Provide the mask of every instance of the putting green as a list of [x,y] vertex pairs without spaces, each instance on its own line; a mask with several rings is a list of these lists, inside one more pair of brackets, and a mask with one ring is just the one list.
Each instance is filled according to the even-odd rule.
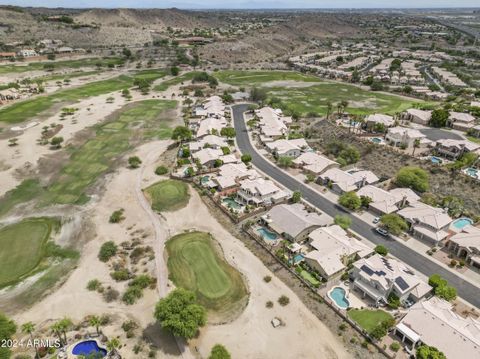
[[168,265],[170,277],[176,286],[183,287],[196,293],[198,301],[208,309],[221,316],[228,316],[238,312],[246,303],[248,296],[247,289],[240,273],[225,261],[218,244],[208,233],[200,232],[189,232],[173,236],[166,244],[168,255]]
[[151,203],[152,208],[156,211],[174,211],[186,206],[189,200],[189,193],[187,184],[177,180],[163,180],[150,186],[144,190]]
[[59,224],[57,220],[49,218],[30,218],[14,224],[6,226],[0,229],[0,288],[16,282],[32,272],[41,262],[45,254],[45,245],[50,237],[52,231],[57,229]]

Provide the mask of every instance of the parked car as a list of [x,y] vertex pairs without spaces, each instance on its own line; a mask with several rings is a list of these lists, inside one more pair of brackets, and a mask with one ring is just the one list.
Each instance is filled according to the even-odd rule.
[[381,235],[386,237],[387,236],[389,235],[389,232],[386,230],[380,227],[376,227],[378,228],[375,228],[375,231]]
[[375,217],[373,220],[373,223],[376,224],[380,222],[380,218],[379,217]]

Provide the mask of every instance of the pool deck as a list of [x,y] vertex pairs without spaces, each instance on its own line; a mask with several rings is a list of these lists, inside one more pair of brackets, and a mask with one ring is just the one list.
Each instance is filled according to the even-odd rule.
[[[349,303],[349,308],[353,308],[357,309],[369,307],[373,303],[368,301],[368,298],[363,299],[360,293],[353,290],[352,284],[350,281],[348,286],[343,282],[339,282],[334,285],[330,286],[327,291],[327,296],[330,302],[336,305],[335,301],[330,298],[329,294],[335,287],[339,287],[345,290],[346,293],[345,296]],[[343,308],[341,308],[337,306],[339,309],[346,310]]]
[[80,356],[73,354],[73,350],[76,345],[82,342],[89,341],[94,341],[96,342],[98,347],[107,351],[107,355],[108,355],[108,351],[106,347],[97,339],[99,338],[86,338],[76,341],[67,348],[66,353],[67,354],[65,358],[77,358]]

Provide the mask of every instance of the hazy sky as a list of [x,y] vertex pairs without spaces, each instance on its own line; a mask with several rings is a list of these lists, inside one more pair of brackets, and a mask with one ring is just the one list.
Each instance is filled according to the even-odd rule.
[[0,0],[1,4],[28,6],[61,7],[106,7],[110,8],[121,7],[150,8],[168,8],[172,7],[198,9],[205,8],[319,8],[396,8],[417,8],[440,7],[480,7],[480,0],[367,0],[338,0],[334,1],[318,0],[237,0],[232,1],[216,0],[108,0],[99,1],[95,0],[5,0]]

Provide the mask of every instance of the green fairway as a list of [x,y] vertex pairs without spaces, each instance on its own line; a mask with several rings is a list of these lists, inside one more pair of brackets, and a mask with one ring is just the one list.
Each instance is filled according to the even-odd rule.
[[247,289],[239,272],[225,261],[218,245],[209,233],[199,232],[190,232],[173,236],[166,244],[168,255],[168,267],[170,276],[175,285],[192,291],[196,293],[198,301],[208,309],[222,315],[227,315],[242,308],[248,297]]
[[390,314],[380,309],[376,310],[362,309],[363,310],[357,309],[352,309],[348,311],[348,316],[357,323],[370,334],[376,326],[385,321],[394,318]]
[[116,57],[110,58],[90,58],[74,60],[40,62],[22,63],[0,66],[0,74],[15,73],[21,73],[25,72],[43,70],[46,64],[53,64],[55,69],[70,68],[75,69],[85,67],[95,67],[98,63],[101,67],[105,67],[110,64],[117,65],[121,64],[125,61],[123,59]]
[[298,72],[286,71],[247,71],[227,70],[225,71],[219,71],[214,73],[214,75],[218,80],[220,82],[238,86],[261,86],[268,82],[279,81],[288,81],[311,82],[321,82],[321,79],[315,76],[303,74]]
[[189,200],[189,192],[187,184],[183,182],[175,180],[166,180],[155,183],[144,190],[151,203],[152,208],[156,211],[174,211],[186,206]]
[[0,200],[0,216],[4,215],[15,205],[36,199],[40,200],[39,205],[60,204],[81,204],[88,201],[87,191],[98,179],[115,165],[123,154],[132,148],[132,141],[141,141],[153,139],[163,139],[171,137],[170,118],[166,117],[166,111],[176,107],[176,101],[164,100],[146,100],[127,105],[113,120],[94,126],[96,131],[95,136],[77,147],[69,148],[71,155],[67,162],[53,178],[50,184],[45,187],[40,186],[39,180],[33,179],[26,180],[14,189],[6,193]]
[[345,112],[361,115],[365,115],[375,113],[384,113],[393,114],[397,112],[401,112],[418,104],[424,104],[422,100],[409,99],[399,96],[365,90],[352,85],[332,82],[325,82],[307,87],[276,87],[268,88],[268,96],[271,101],[286,109],[305,115],[309,113],[315,113],[319,115],[324,115],[327,111],[327,103],[331,101],[336,111],[336,105],[344,100],[349,102]]
[[14,283],[30,273],[39,265],[45,254],[45,245],[53,231],[57,229],[59,224],[56,220],[48,218],[32,218],[30,219],[25,219],[20,222],[0,228],[0,258],[0,288],[10,284]]
[[[403,111],[418,104],[426,104],[421,100],[412,99],[392,94],[382,93],[366,90],[354,85],[338,82],[323,80],[315,76],[289,71],[218,71],[214,75],[219,81],[233,85],[251,87],[255,86],[264,88],[267,92],[268,98],[272,105],[300,115],[306,115],[310,113],[318,115],[326,115],[328,102],[332,103],[334,112],[338,103],[344,100],[348,101],[348,105],[345,111],[353,114],[364,115],[374,113],[386,113],[391,114]],[[276,85],[275,81],[295,81],[299,84]]]
[[[33,118],[40,113],[49,109],[56,103],[73,103],[85,98],[96,96],[128,88],[133,86],[134,78],[137,74],[131,76],[121,75],[111,79],[98,81],[90,83],[74,88],[61,90],[49,95],[39,96],[15,103],[0,110],[0,121],[10,123],[16,123],[25,121]],[[139,71],[138,77],[145,78],[151,80],[164,76],[164,72],[160,70]]]
[[157,85],[153,88],[155,91],[163,91],[167,90],[170,86],[173,86],[182,83],[182,82],[191,80],[196,74],[201,73],[197,71],[192,71],[194,72],[188,72],[175,77],[168,80],[164,81]]

